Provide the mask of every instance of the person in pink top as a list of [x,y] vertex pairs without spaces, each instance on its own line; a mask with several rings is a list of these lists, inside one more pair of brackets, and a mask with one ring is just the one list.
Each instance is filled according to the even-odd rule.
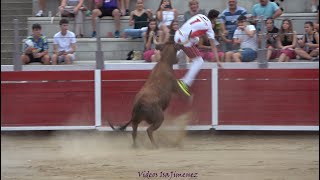
[[191,96],[189,89],[198,73],[199,72],[204,61],[201,55],[199,49],[195,46],[199,41],[199,37],[203,35],[207,35],[210,43],[211,48],[219,67],[221,67],[220,63],[220,59],[218,55],[217,49],[215,45],[214,38],[215,40],[215,34],[213,30],[213,27],[217,18],[216,14],[218,11],[213,9],[208,12],[208,17],[204,15],[200,14],[196,15],[192,17],[181,26],[176,32],[174,38],[175,42],[182,45],[182,50],[178,51],[177,56],[180,61],[184,57],[183,53],[185,53],[190,59],[192,63],[190,69],[182,79],[177,81],[178,84],[183,91],[187,96]]

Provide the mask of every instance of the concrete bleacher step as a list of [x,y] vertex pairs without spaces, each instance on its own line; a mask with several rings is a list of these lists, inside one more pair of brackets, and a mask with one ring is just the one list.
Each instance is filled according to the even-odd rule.
[[[131,40],[133,39],[115,38],[101,38],[101,49],[104,53],[104,60],[122,60],[127,58],[127,55],[129,51],[134,50],[139,51],[143,51],[144,47],[144,45],[142,39],[137,39]],[[95,60],[97,48],[97,43],[96,38],[81,38],[77,39],[77,49],[76,54],[78,61],[82,61]],[[49,45],[49,51],[50,55],[52,54],[53,50],[52,39],[48,39]]]

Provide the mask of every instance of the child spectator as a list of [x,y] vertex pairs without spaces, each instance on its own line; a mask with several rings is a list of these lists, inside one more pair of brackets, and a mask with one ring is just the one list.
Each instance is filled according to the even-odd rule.
[[65,19],[61,19],[59,23],[61,31],[55,34],[53,40],[53,49],[54,53],[52,56],[52,64],[55,65],[59,63],[64,62],[67,64],[73,64],[71,63],[75,60],[76,42],[76,38],[74,33],[68,30],[68,26],[69,22]]
[[189,0],[189,10],[184,13],[184,22],[185,22],[193,16],[197,14],[201,14],[206,15],[206,11],[204,9],[200,9],[199,6],[199,0]]
[[144,60],[148,62],[155,62],[158,60],[159,60],[160,51],[156,49],[155,45],[153,42],[153,38],[158,37],[158,41],[163,38],[160,38],[159,36],[159,32],[156,19],[150,19],[148,27],[147,32],[144,33],[144,40],[145,50],[143,56],[144,56]]
[[[157,11],[157,19],[159,22],[159,29],[163,31],[164,33],[164,34],[168,35],[169,33],[169,27],[172,21],[176,19],[177,19],[178,14],[177,10],[172,8],[172,5],[171,0],[161,0],[159,7]],[[165,42],[167,41],[169,37],[165,36],[163,40],[161,40]]]
[[152,18],[152,13],[150,9],[144,9],[144,5],[143,0],[137,0],[136,5],[136,9],[130,13],[130,16],[129,25],[132,26],[134,25],[134,29],[124,29],[124,33],[128,36],[134,38],[141,38],[143,34],[143,32],[146,32],[149,20],[150,19]]
[[83,37],[84,31],[83,25],[84,19],[84,15],[83,11],[86,11],[86,8],[83,6],[84,0],[61,0],[61,4],[59,7],[60,12],[62,17],[75,17],[74,25],[74,29],[76,36],[76,37],[81,38]]
[[41,29],[42,29],[40,24],[33,24],[32,27],[32,35],[28,36],[24,46],[24,52],[22,56],[21,55],[21,60],[23,64],[26,64],[34,62],[40,62],[47,65],[50,64],[50,58],[48,54],[48,45],[47,38],[43,35],[41,33]]
[[274,59],[278,57],[279,57],[279,52],[280,51],[276,50],[277,46],[277,41],[279,29],[278,28],[274,26],[274,20],[271,18],[267,18],[266,23],[265,21],[266,27],[266,48],[268,49],[267,54],[267,60]]
[[115,29],[114,36],[115,38],[119,38],[120,36],[120,19],[121,13],[118,7],[118,1],[120,0],[95,0],[97,8],[93,10],[92,15],[92,29],[93,27],[92,37],[96,37],[96,19],[97,17],[101,18],[105,16],[111,16],[114,18],[115,22]]
[[298,43],[301,48],[296,48],[295,51],[296,54],[303,59],[312,60],[314,61],[318,59],[317,57],[319,54],[319,33],[315,31],[314,32],[314,27],[313,22],[307,21],[309,22],[305,22],[304,28],[306,34],[304,35],[302,40],[298,40]]
[[295,31],[293,31],[292,22],[292,21],[288,19],[284,19],[282,22],[282,24],[279,33],[278,43],[278,47],[281,49],[280,52],[279,62],[288,62],[291,60],[289,59],[294,59],[296,56],[294,49],[296,47],[297,41],[297,36]]
[[255,60],[257,56],[257,50],[258,48],[256,31],[255,27],[252,25],[248,25],[246,16],[239,16],[237,23],[238,26],[234,34],[234,43],[240,44],[241,49],[234,51],[230,51],[226,53],[226,62],[232,62],[230,61],[239,62],[249,62]]

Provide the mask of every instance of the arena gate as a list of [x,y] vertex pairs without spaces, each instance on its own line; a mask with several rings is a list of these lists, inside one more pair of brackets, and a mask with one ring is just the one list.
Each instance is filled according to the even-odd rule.
[[[214,63],[205,63],[192,88],[194,99],[192,104],[187,103],[185,99],[175,95],[166,113],[172,116],[178,116],[184,113],[192,111],[192,118],[186,129],[193,130],[286,130],[309,131],[319,131],[319,63],[270,63],[268,68],[260,69],[257,63],[225,63],[223,69],[218,69]],[[28,66],[27,70],[15,71],[9,66],[1,66],[1,131],[18,130],[60,130],[85,129],[112,130],[108,125],[107,120],[111,121],[115,124],[123,124],[129,120],[134,97],[147,78],[154,64],[140,63],[122,64],[111,63],[105,65],[104,70],[87,69],[67,68],[63,70],[50,67]],[[175,71],[178,79],[187,71],[175,66]]]

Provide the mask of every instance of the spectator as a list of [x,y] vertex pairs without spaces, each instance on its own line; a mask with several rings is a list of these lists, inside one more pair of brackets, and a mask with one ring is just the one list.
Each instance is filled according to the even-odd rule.
[[45,15],[43,15],[46,5],[46,0],[38,0],[39,11],[37,12],[35,16],[37,17],[41,17]]
[[312,3],[311,10],[313,13],[316,13],[318,9],[317,8],[317,0],[311,0],[311,5]]
[[[207,35],[202,35],[204,36],[201,36],[198,44],[198,48],[200,52],[201,57],[205,60],[211,62],[216,62],[215,55],[212,51],[211,49],[210,42]],[[224,62],[224,53],[218,49],[217,48],[219,59],[220,57],[220,61]],[[216,46],[218,46],[218,42],[216,41],[215,40]]]
[[216,60],[219,67],[221,66],[216,47],[214,42],[215,34],[212,28],[212,24],[215,24],[217,11],[215,10],[210,10],[207,17],[201,14],[198,14],[192,17],[180,27],[180,29],[176,31],[174,38],[175,42],[182,45],[182,50],[178,51],[177,58],[182,62],[185,54],[190,58],[192,62],[191,66],[189,70],[182,79],[177,81],[178,84],[181,89],[187,96],[191,96],[189,89],[193,82],[196,76],[199,72],[204,61],[200,54],[200,53],[196,46],[199,40],[199,37],[205,34],[207,35],[209,39],[212,52],[216,55]]
[[144,60],[148,62],[155,62],[159,60],[160,59],[159,57],[160,53],[159,49],[156,49],[153,39],[154,38],[158,37],[158,41],[163,38],[159,38],[159,31],[156,19],[151,19],[150,18],[149,23],[147,30],[143,35],[144,39],[145,50],[143,56],[144,56]]
[[303,59],[312,60],[316,60],[318,55],[319,55],[319,33],[315,31],[314,32],[314,27],[313,22],[307,21],[309,22],[305,22],[304,28],[306,34],[304,35],[302,40],[298,40],[298,43],[301,48],[296,48],[295,51],[296,54]]
[[240,44],[241,49],[234,51],[230,51],[226,53],[226,62],[232,62],[230,61],[239,62],[249,62],[255,60],[257,56],[257,50],[258,48],[256,31],[255,27],[252,25],[248,25],[246,16],[244,16],[240,15],[237,21],[238,26],[234,34],[234,42],[238,44]]
[[199,0],[189,0],[189,10],[184,13],[184,22],[185,22],[193,16],[197,14],[201,14],[206,15],[206,13],[205,9],[200,9],[199,6]]
[[129,10],[130,0],[121,0],[120,5],[121,3],[121,9],[120,7],[121,11],[121,14],[124,16],[129,16],[129,12],[131,12]]
[[97,8],[93,10],[92,15],[92,29],[93,27],[92,37],[96,37],[96,19],[97,17],[101,18],[104,16],[111,16],[114,18],[115,22],[115,29],[114,36],[115,38],[119,38],[120,36],[120,17],[121,13],[118,7],[118,1],[120,0],[95,0]]
[[84,33],[84,27],[83,29],[84,23],[84,16],[83,11],[86,11],[86,8],[83,6],[84,0],[61,0],[61,4],[59,7],[60,12],[62,17],[75,17],[74,28],[75,33],[77,38],[82,38]]
[[[177,10],[172,8],[172,5],[171,0],[161,0],[159,7],[157,11],[157,19],[159,22],[159,29],[163,31],[165,35],[169,35],[169,27],[172,21],[176,19],[177,19],[178,14]],[[167,41],[169,37],[165,36],[164,35],[164,40],[161,40],[165,42]]]
[[41,29],[42,29],[40,24],[33,24],[32,27],[32,35],[28,36],[24,46],[24,52],[21,58],[23,64],[26,64],[34,62],[40,62],[47,65],[50,64],[50,58],[48,54],[48,45],[47,38],[43,35],[41,33]]
[[237,5],[237,0],[229,0],[228,3],[228,8],[224,10],[221,14],[220,19],[221,17],[221,22],[222,36],[226,36],[227,37],[225,42],[227,51],[233,50],[232,42],[234,33],[237,28],[237,20],[240,15],[247,15],[247,10]]
[[149,20],[150,19],[152,18],[152,13],[150,9],[144,9],[144,5],[143,0],[137,0],[136,5],[136,9],[130,13],[130,16],[129,25],[132,26],[134,25],[134,29],[125,29],[124,32],[127,36],[129,36],[133,38],[141,38],[144,32],[146,32]]
[[64,62],[67,64],[72,64],[72,63],[76,58],[75,59],[76,43],[76,38],[74,33],[68,30],[69,23],[67,19],[61,19],[59,23],[61,31],[55,34],[53,40],[53,49],[54,53],[52,56],[52,64],[55,65],[59,63]]
[[271,18],[267,18],[266,23],[265,21],[266,27],[266,48],[268,49],[267,54],[267,60],[274,59],[278,57],[279,56],[279,52],[280,51],[276,50],[277,46],[277,41],[279,29],[274,25],[274,20]]
[[282,24],[279,33],[278,43],[278,47],[281,49],[280,52],[279,62],[288,62],[291,60],[289,59],[294,59],[296,56],[294,49],[296,47],[297,41],[297,36],[295,31],[293,31],[292,22],[292,21],[288,19],[284,19],[282,22]]
[[269,2],[269,0],[260,0],[260,2],[259,4],[255,4],[252,9],[252,18],[253,18],[252,22],[258,26],[256,27],[258,31],[262,30],[260,29],[261,25],[259,23],[257,24],[257,18],[263,16],[264,19],[266,19],[270,17],[273,19],[275,19],[282,15],[283,12],[282,11],[279,7],[275,2]]

